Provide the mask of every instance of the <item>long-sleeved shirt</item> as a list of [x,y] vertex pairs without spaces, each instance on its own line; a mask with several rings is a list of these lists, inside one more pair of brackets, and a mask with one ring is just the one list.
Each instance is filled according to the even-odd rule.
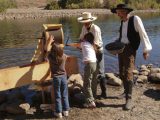
[[80,39],[83,40],[84,39],[84,35],[89,32],[91,32],[94,36],[94,44],[98,46],[99,47],[101,48],[98,50],[103,50],[103,43],[101,35],[101,31],[99,27],[96,25],[92,23],[90,28],[88,31],[87,29],[84,25],[82,28],[82,30],[80,35]]
[[[134,24],[135,30],[139,33],[140,37],[141,40],[140,40],[143,45],[143,52],[148,52],[152,50],[152,46],[149,40],[149,38],[146,32],[143,24],[141,19],[139,18],[141,17],[135,16],[134,17]],[[128,20],[124,22],[123,21],[122,32],[122,37],[121,42],[125,43],[126,44],[130,43],[129,42],[128,38],[127,37],[128,23],[129,20]]]

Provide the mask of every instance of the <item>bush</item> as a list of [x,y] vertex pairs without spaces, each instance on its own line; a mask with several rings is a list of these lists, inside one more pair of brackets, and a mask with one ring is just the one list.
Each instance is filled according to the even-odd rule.
[[0,0],[0,12],[2,12],[9,8],[15,8],[16,7],[16,3],[15,0]]
[[160,3],[159,5],[158,1],[154,0],[144,0],[146,1],[142,0],[136,0],[132,1],[130,0],[130,2],[129,3],[132,8],[140,10],[145,9],[159,9],[160,7]]
[[104,7],[109,9],[115,7],[116,7],[116,5],[120,3],[124,3],[124,0],[105,0]]
[[60,9],[60,8],[57,2],[55,1],[50,0],[49,2],[48,0],[48,3],[45,8],[45,9],[49,10]]
[[80,8],[78,4],[75,4],[73,3],[66,6],[68,9],[79,9]]

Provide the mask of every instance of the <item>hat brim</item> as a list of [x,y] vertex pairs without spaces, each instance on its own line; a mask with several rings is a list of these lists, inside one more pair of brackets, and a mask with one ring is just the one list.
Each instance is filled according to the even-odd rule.
[[113,13],[117,13],[116,10],[118,10],[123,9],[129,11],[127,12],[132,12],[134,10],[131,8],[112,8],[111,11]]
[[79,17],[77,20],[79,21],[77,22],[84,23],[91,22],[96,20],[97,18],[98,17],[94,17],[87,19],[83,19],[83,17]]

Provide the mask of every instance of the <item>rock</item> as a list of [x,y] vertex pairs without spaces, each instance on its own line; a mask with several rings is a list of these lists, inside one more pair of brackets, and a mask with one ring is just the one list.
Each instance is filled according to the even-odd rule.
[[83,86],[83,82],[82,77],[80,74],[72,74],[68,79],[68,84],[75,84],[82,87]]
[[148,76],[149,74],[149,72],[145,71],[143,71],[139,73],[139,75]]
[[137,70],[133,70],[133,74],[135,75],[139,74],[139,71]]
[[160,82],[160,73],[151,73],[149,76],[149,81],[154,82]]
[[141,64],[140,69],[146,70],[144,69],[147,69],[146,65],[142,65]]
[[23,103],[18,106],[20,107],[26,111],[28,111],[30,109],[30,105],[27,103]]
[[138,76],[136,81],[139,83],[146,83],[148,81],[148,77],[144,75],[140,75]]
[[149,64],[145,66],[150,69],[151,68],[153,67],[153,64]]
[[122,80],[114,75],[113,73],[106,73],[105,76],[106,74],[107,83],[111,85],[119,86],[122,85]]
[[160,73],[160,68],[151,68],[150,72],[151,74],[154,73]]
[[82,76],[79,74],[72,74],[68,79],[68,83],[69,95],[71,96],[75,96],[73,95],[82,91],[83,83]]
[[19,105],[12,103],[14,104],[10,104],[6,106],[6,112],[13,114],[25,114],[26,112],[23,108],[19,107]]

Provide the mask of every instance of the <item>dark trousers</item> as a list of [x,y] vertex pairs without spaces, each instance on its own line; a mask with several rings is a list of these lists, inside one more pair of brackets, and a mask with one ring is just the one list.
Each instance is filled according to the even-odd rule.
[[123,53],[122,53],[118,55],[119,65],[119,74],[121,79],[122,79],[124,87],[124,91],[126,94],[126,96],[127,98],[131,97],[132,93],[133,79],[133,71],[135,67],[135,66],[136,50],[133,49],[130,44],[129,44],[125,46]]

